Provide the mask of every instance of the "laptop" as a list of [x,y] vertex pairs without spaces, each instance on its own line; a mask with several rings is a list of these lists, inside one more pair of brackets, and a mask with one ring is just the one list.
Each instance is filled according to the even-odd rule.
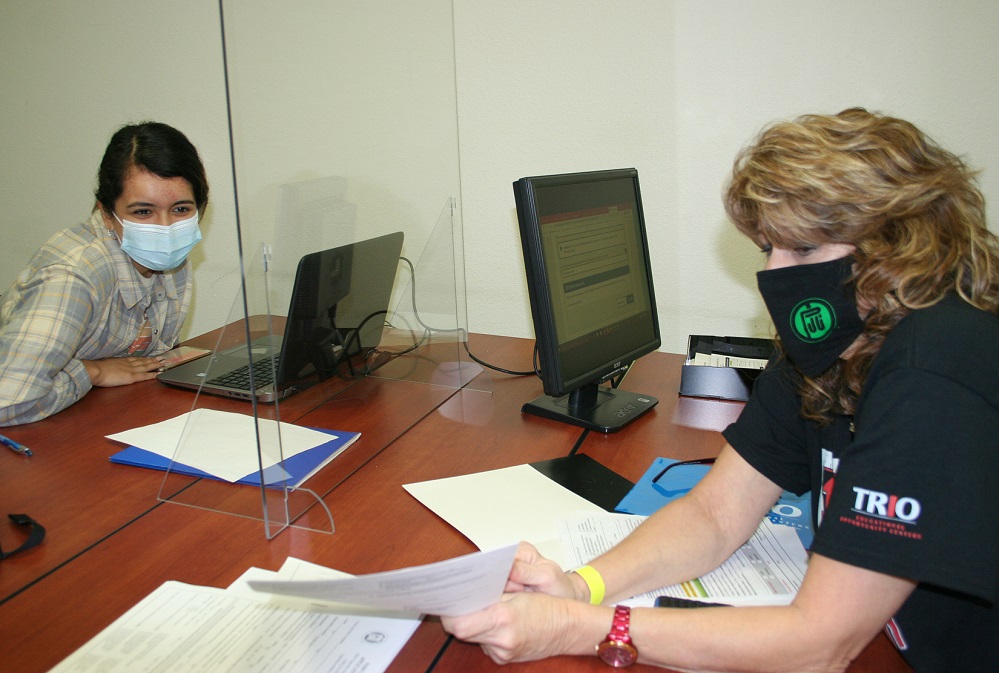
[[[283,335],[279,337],[263,337],[207,357],[185,363],[158,374],[157,379],[165,384],[233,398],[270,403],[298,392],[346,368],[354,372],[351,360],[379,345],[405,237],[402,231],[387,235],[303,256],[298,263]],[[253,392],[250,385],[250,363],[252,357]]]

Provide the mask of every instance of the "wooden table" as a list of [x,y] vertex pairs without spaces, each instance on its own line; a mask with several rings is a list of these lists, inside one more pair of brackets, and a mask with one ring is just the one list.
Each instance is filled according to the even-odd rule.
[[[154,383],[96,391],[72,409],[32,426],[23,426],[16,438],[38,450],[31,462],[13,454],[2,457],[4,489],[0,504],[35,516],[49,527],[49,537],[41,547],[4,562],[0,569],[0,633],[4,633],[4,669],[26,673],[50,669],[167,579],[224,588],[251,566],[274,570],[290,555],[353,573],[367,573],[436,561],[475,551],[472,543],[404,491],[403,484],[565,456],[577,449],[635,481],[656,456],[687,458],[715,455],[723,444],[718,430],[738,415],[742,405],[677,398],[680,356],[656,353],[640,360],[622,386],[659,396],[659,407],[618,434],[606,436],[520,413],[520,404],[540,394],[540,382],[532,377],[482,376],[467,389],[375,377],[306,391],[281,405],[281,419],[316,427],[361,430],[362,438],[306,484],[320,495],[333,514],[337,532],[331,535],[291,527],[268,541],[259,521],[155,500],[162,476],[155,472],[106,463],[115,448],[103,435],[147,422],[154,413],[166,418],[187,410],[192,395]],[[389,670],[452,673],[497,669],[477,647],[452,640],[433,617],[424,621]],[[533,343],[525,340],[473,335],[470,345],[478,357],[511,369],[529,369]],[[850,671],[909,671],[883,637],[877,639]],[[561,657],[541,662],[504,667],[503,671],[606,671],[595,658]],[[219,399],[217,408],[230,409],[241,403]],[[300,522],[309,526],[311,511]]]
[[[109,457],[124,447],[107,439],[106,435],[175,417],[191,410],[196,398],[190,391],[171,388],[153,380],[127,386],[112,388],[95,388],[73,406],[43,421],[4,429],[7,435],[31,448],[34,455],[28,458],[9,451],[0,452],[0,514],[4,515],[0,530],[6,548],[16,547],[24,533],[6,517],[6,513],[26,513],[47,528],[47,537],[43,546],[5,560],[0,568],[0,602],[137,520],[159,505],[158,498],[165,481],[163,473],[109,463]],[[386,407],[368,403],[369,415],[358,422],[324,427],[363,430],[363,438],[309,487],[324,492],[405,431],[454,392],[455,388],[412,385],[422,394],[386,396]],[[279,410],[281,420],[294,423],[313,410],[336,399],[334,406],[341,409],[364,407],[383,380],[331,378],[281,402]],[[237,502],[207,502],[261,518],[260,494],[240,488]],[[249,403],[204,394],[197,399],[197,407],[250,414]],[[230,486],[204,480],[184,495],[189,502],[235,492]],[[193,345],[215,346],[219,330],[191,341]],[[273,405],[260,405],[261,417],[274,418],[279,409]],[[171,494],[179,482],[187,484],[198,481],[177,476],[165,485]],[[401,389],[406,383],[395,381]]]

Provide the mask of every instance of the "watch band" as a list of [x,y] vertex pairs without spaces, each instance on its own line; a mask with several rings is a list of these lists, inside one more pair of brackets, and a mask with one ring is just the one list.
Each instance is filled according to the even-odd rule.
[[604,640],[597,645],[596,651],[599,659],[610,666],[617,668],[630,666],[638,660],[638,651],[630,636],[630,606],[616,606],[610,631]]
[[610,632],[608,634],[607,639],[631,644],[630,629],[630,607],[626,606],[616,606],[613,620]]
[[591,566],[587,565],[573,571],[581,577],[588,588],[590,593],[590,605],[601,605],[605,596],[606,588],[602,577],[598,571]]

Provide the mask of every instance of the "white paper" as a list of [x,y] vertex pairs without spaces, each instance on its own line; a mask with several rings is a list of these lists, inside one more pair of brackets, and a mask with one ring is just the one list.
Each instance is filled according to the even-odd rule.
[[475,553],[432,564],[338,580],[270,581],[250,581],[248,586],[259,591],[323,602],[375,607],[385,609],[444,616],[456,616],[478,611],[500,600],[513,564],[516,545],[490,551]]
[[166,582],[53,669],[51,673],[133,673],[140,670],[161,673],[215,673],[219,671],[239,671],[243,673],[313,673],[317,671],[339,673],[384,671],[421,623],[415,619],[342,615],[331,612],[282,608],[225,590]]
[[763,370],[769,361],[765,358],[759,358],[739,357],[715,353],[696,353],[694,357],[685,363],[689,365],[720,367],[727,367],[748,369]]
[[270,580],[321,579],[340,579],[354,577],[350,574],[289,556],[278,571],[272,571],[251,567],[227,587],[227,591],[251,597],[257,600],[267,600],[268,596],[250,588],[248,582],[252,580],[266,581]]
[[408,492],[463,534],[480,549],[491,549],[526,541],[532,543],[545,556],[567,569],[574,567],[565,557],[558,536],[558,520],[579,513],[606,513],[603,509],[557,483],[526,464],[516,466],[455,477],[404,485]]
[[[281,452],[287,458],[335,439],[334,435],[303,427],[266,419],[256,420],[250,415],[206,409],[198,409],[165,421],[109,435],[109,439],[125,443],[173,460],[177,463],[201,470],[224,480],[234,482],[258,471],[258,423],[263,469],[272,467],[281,461]],[[278,427],[280,427],[280,450],[278,443]]]
[[227,591],[259,601],[268,602],[277,607],[285,607],[297,609],[313,609],[321,611],[334,611],[340,614],[359,616],[377,616],[421,620],[423,615],[418,611],[405,612],[397,610],[326,601],[315,600],[308,597],[302,597],[257,591],[250,586],[250,582],[336,580],[354,578],[350,574],[289,556],[278,571],[269,571],[258,568],[250,568],[227,588]]
[[[754,536],[717,569],[695,580],[656,590],[624,602],[633,606],[652,605],[656,596],[665,595],[738,605],[785,605],[791,602],[799,589],[807,566],[807,554],[793,528],[774,524],[765,518]],[[619,514],[604,513],[599,515],[570,517],[560,521],[560,537],[566,554],[572,558],[575,567],[583,565],[610,549],[634,530],[647,517]]]
[[278,579],[295,580],[340,579],[355,577],[348,573],[289,556],[277,572]]

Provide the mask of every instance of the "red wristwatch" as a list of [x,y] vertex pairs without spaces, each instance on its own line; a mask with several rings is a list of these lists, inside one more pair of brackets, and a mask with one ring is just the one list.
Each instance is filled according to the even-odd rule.
[[605,663],[616,668],[630,666],[638,659],[638,650],[634,645],[629,634],[630,618],[630,607],[624,606],[616,606],[611,629],[604,641],[597,645],[597,656]]

